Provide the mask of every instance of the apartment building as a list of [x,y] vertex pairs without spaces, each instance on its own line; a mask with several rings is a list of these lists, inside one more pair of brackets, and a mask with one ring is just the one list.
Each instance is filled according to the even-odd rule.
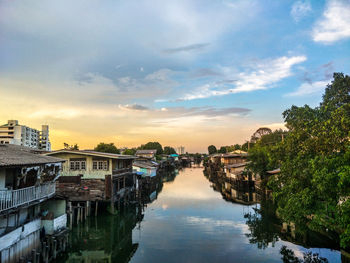
[[18,120],[8,120],[8,123],[0,126],[0,144],[11,144],[25,146],[30,148],[43,150],[50,151],[51,149],[51,145],[49,139],[49,129],[48,125],[42,125],[42,131],[18,124]]
[[180,155],[185,154],[185,147],[184,146],[180,146],[176,148],[176,153]]

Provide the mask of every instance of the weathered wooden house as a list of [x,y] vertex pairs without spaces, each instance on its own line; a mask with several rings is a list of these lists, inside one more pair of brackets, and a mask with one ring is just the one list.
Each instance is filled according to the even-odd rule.
[[222,154],[220,160],[221,164],[225,165],[223,166],[234,164],[246,162],[247,156],[249,156],[245,153],[239,154],[233,154],[229,153],[227,154]]
[[88,213],[91,206],[91,201],[95,202],[95,211],[97,212],[98,201],[110,202],[112,211],[114,213],[114,205],[121,202],[127,202],[133,199],[138,187],[137,175],[132,171],[132,162],[137,157],[126,155],[98,152],[87,150],[72,150],[62,149],[64,150],[53,151],[45,155],[58,157],[67,161],[63,164],[62,177],[58,180],[57,190],[57,194],[68,201],[73,201],[77,205],[84,205]]
[[46,246],[41,246],[40,244],[45,235],[54,235],[54,239],[64,233],[66,228],[67,217],[65,211],[65,202],[60,200],[53,200],[52,198],[55,194],[55,181],[59,178],[63,160],[58,158],[36,154],[29,148],[21,146],[7,144],[2,146],[0,143],[0,262],[17,262],[21,260],[34,259],[30,256],[37,257],[37,252],[41,252],[41,260],[45,257],[49,258],[49,253],[45,253]]

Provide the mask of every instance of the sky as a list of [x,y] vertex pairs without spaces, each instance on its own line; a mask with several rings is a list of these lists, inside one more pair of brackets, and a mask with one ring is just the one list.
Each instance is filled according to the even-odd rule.
[[54,149],[62,148],[64,142],[79,145],[81,149],[91,149],[100,142],[112,142],[119,147],[135,147],[150,141],[158,141],[164,146],[185,146],[187,152],[206,152],[208,145],[213,144],[217,147],[246,142],[258,127],[284,128],[282,113],[293,105],[301,106],[307,104],[314,107],[318,105],[327,84],[331,82],[333,72],[350,73],[350,0],[307,1],[241,0],[120,0],[28,1],[0,0],[0,123],[7,123],[7,119],[17,119],[22,124],[39,129],[43,123],[50,125],[50,138]]

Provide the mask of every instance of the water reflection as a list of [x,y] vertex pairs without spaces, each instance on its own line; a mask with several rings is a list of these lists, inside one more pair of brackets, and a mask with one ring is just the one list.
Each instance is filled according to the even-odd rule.
[[[315,237],[308,235],[306,244],[302,235],[296,234],[294,239],[289,232],[283,232],[283,224],[274,217],[274,208],[268,204],[260,204],[260,197],[250,190],[239,191],[233,192],[223,180],[208,175],[204,176],[202,168],[187,168],[176,174],[169,174],[160,178],[148,187],[144,194],[144,203],[139,206],[131,208],[116,217],[106,214],[91,218],[87,224],[76,227],[71,234],[71,247],[69,253],[59,262],[282,262],[283,252],[287,256],[293,255],[298,259],[302,259],[305,253],[309,251],[316,253],[332,262],[341,262],[340,251],[328,249],[332,247],[312,242]],[[300,262],[298,261],[284,261],[288,262]]]
[[135,207],[124,211],[121,215],[111,216],[108,214],[103,214],[96,217],[91,217],[83,224],[72,229],[70,236],[70,244],[69,253],[59,260],[59,262],[128,262],[137,249],[139,244],[132,241],[132,230],[136,227],[137,223],[141,221],[143,217],[142,212],[139,208]]

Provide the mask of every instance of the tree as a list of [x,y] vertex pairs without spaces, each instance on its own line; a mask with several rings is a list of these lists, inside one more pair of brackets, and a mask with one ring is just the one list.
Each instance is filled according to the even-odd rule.
[[136,149],[132,148],[133,149],[126,149],[123,153],[123,155],[135,155],[136,153]]
[[70,145],[67,143],[63,143],[64,147],[64,149],[73,150],[79,150],[79,148],[78,144]]
[[262,136],[272,133],[271,129],[266,127],[262,127],[260,128],[255,132],[254,133],[251,137],[251,142],[254,143],[258,141]]
[[95,151],[109,153],[120,154],[120,152],[114,144],[115,143],[104,143],[102,142],[98,144],[94,149]]
[[227,148],[224,146],[222,146],[219,150],[218,152],[220,153],[224,153],[222,154],[227,153]]
[[174,148],[169,146],[165,146],[164,149],[163,153],[167,155],[174,154],[176,154],[176,152]]
[[209,147],[208,145],[208,153],[211,154],[217,153],[217,149],[214,145],[210,145]]
[[281,165],[281,172],[280,176],[273,178],[270,183],[274,193],[274,198],[278,206],[278,213],[285,221],[307,226],[313,230],[332,231],[340,234],[341,248],[350,249],[350,143],[349,139],[350,131],[350,77],[340,73],[335,73],[333,82],[327,86],[323,99],[318,107],[312,108],[307,105],[300,107],[294,106],[282,113],[289,131],[283,142],[278,144],[274,155]]
[[153,150],[153,149],[157,150],[156,156],[157,155],[159,155],[163,153],[163,149],[161,144],[158,142],[149,142],[144,145],[141,145],[139,148],[139,149],[144,150]]

